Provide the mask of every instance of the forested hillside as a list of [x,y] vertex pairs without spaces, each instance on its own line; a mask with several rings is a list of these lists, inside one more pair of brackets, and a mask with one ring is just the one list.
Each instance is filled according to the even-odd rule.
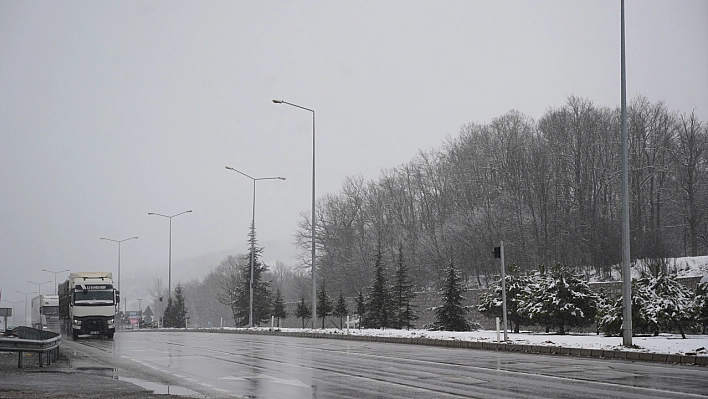
[[[410,162],[382,172],[377,181],[366,181],[354,175],[346,179],[340,192],[320,197],[317,206],[318,277],[326,279],[328,291],[351,296],[371,284],[377,250],[381,247],[383,260],[391,272],[401,251],[416,289],[437,289],[445,267],[453,262],[462,272],[468,286],[483,286],[497,271],[499,262],[492,257],[492,248],[504,240],[507,263],[515,263],[524,270],[559,263],[600,276],[610,274],[612,265],[620,263],[621,157],[619,108],[598,107],[586,98],[570,97],[564,106],[550,109],[537,121],[515,110],[484,124],[472,122],[461,127],[458,137],[451,137],[439,148],[422,152]],[[672,111],[664,104],[638,96],[628,106],[630,210],[632,258],[661,258],[702,255],[708,251],[708,132],[705,121],[698,120],[691,111]],[[310,247],[309,214],[302,221],[297,240],[306,254]]]

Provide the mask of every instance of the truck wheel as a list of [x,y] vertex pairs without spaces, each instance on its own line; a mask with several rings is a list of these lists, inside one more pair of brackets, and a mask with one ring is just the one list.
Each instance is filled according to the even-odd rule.
[[107,336],[108,339],[112,340],[114,337],[114,333],[108,333]]
[[72,333],[73,340],[78,340],[79,336],[78,332],[75,331],[73,332]]

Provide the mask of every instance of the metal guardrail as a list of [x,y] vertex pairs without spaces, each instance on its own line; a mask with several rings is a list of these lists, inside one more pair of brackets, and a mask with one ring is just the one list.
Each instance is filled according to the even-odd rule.
[[22,368],[23,358],[24,352],[39,353],[39,367],[43,367],[44,362],[43,358],[46,353],[46,364],[50,365],[52,361],[57,361],[59,354],[59,347],[61,344],[61,334],[55,332],[38,330],[34,328],[21,326],[10,330],[0,337],[0,351],[11,352],[18,352],[18,368]]

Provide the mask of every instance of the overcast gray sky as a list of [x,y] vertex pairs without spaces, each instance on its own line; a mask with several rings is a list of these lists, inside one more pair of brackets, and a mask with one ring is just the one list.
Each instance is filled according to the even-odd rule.
[[[409,162],[420,149],[437,148],[466,122],[486,123],[514,108],[538,120],[547,108],[562,106],[570,94],[584,97],[603,107],[620,104],[620,1],[232,1],[202,2],[166,1],[0,1],[0,285],[4,308],[38,287],[26,281],[53,282],[42,286],[42,293],[53,293],[54,275],[40,270],[117,270],[117,244],[98,239],[140,237],[121,244],[122,290],[132,308],[137,308],[136,298],[146,298],[153,274],[167,279],[169,221],[146,213],[175,214],[192,208],[194,212],[172,219],[173,284],[203,275],[228,253],[245,253],[251,215],[252,181],[224,168],[225,164],[257,177],[284,176],[288,180],[257,183],[256,231],[267,262],[297,263],[293,236],[302,212],[310,214],[312,121],[310,112],[270,102],[275,97],[317,110],[317,196],[338,191],[345,176],[356,175],[375,180],[381,170]],[[642,93],[652,101],[663,100],[672,111],[695,112],[704,121],[708,120],[708,1],[626,0],[626,27],[628,99]]]

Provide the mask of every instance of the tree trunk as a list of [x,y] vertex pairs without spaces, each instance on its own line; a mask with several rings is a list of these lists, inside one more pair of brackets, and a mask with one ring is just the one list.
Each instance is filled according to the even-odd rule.
[[675,323],[678,328],[680,333],[681,333],[682,339],[686,339],[686,336],[683,328],[681,324],[682,323],[676,322]]

